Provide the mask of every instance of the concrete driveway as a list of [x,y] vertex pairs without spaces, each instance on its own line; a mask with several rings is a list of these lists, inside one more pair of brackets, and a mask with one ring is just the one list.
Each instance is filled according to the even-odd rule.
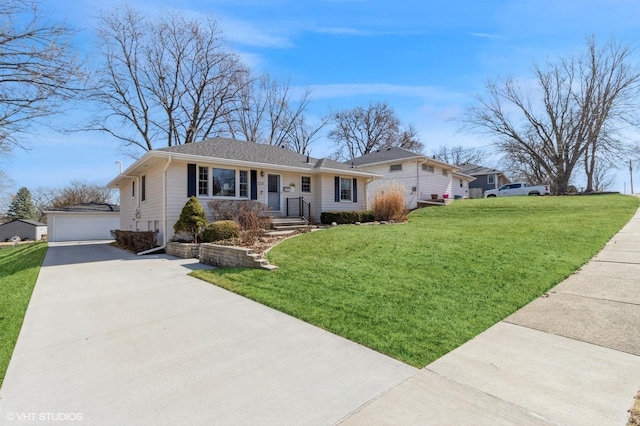
[[138,257],[101,243],[52,243],[40,273],[18,342],[0,393],[0,422],[16,424],[164,425],[259,424],[274,425],[335,424],[369,401],[385,393],[415,373],[416,369],[318,328],[189,276],[190,270],[203,267],[194,260],[181,260],[165,255]]

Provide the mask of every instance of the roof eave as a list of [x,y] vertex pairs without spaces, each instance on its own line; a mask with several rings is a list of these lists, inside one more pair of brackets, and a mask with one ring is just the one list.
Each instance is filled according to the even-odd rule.
[[259,169],[271,169],[281,171],[287,171],[312,174],[321,173],[325,173],[350,174],[360,176],[369,176],[373,177],[378,175],[367,172],[327,167],[314,168],[312,163],[303,163],[309,166],[291,166],[268,163],[264,163],[199,155],[179,153],[175,153],[164,151],[149,151],[106,185],[110,188],[117,188],[122,180],[141,174],[136,170],[150,159],[156,157],[160,157],[171,158],[175,160],[198,162],[202,163],[207,162],[225,165],[236,166]]

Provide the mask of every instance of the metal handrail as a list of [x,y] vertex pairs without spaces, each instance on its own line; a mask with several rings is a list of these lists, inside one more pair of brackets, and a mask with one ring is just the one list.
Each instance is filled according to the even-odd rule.
[[[310,202],[305,201],[301,195],[300,197],[290,197],[286,198],[286,216],[290,218],[289,209],[289,204],[290,200],[298,200],[298,212],[299,216],[309,224],[311,223],[311,206]],[[306,207],[307,214],[305,214],[305,209]]]

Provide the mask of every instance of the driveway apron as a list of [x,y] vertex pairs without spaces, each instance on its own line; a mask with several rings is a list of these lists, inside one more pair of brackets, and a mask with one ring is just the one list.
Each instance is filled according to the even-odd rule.
[[45,258],[0,395],[0,423],[21,424],[162,425],[260,424],[273,425],[335,424],[369,401],[374,400],[415,373],[416,369],[311,325],[187,275],[192,269],[205,267],[194,260],[181,260],[166,255],[136,256],[102,243],[52,243]]

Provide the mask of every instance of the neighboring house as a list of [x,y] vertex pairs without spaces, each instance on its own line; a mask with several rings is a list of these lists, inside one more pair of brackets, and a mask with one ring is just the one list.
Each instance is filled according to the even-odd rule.
[[453,171],[453,194],[455,199],[464,198],[471,198],[470,189],[471,182],[473,182],[476,178],[472,176],[466,174],[461,171]]
[[505,184],[511,181],[506,177],[502,171],[469,163],[460,165],[462,173],[477,178],[469,184],[470,198],[482,198],[484,191],[491,189],[496,189]]
[[16,219],[0,225],[0,242],[8,241],[10,239],[16,236],[23,240],[40,241],[38,240],[46,239],[47,235],[47,224],[32,220],[26,219]]
[[404,187],[407,208],[414,209],[423,201],[429,201],[433,198],[442,199],[447,198],[452,200],[455,196],[466,197],[468,189],[468,184],[473,178],[462,173],[458,167],[397,147],[390,147],[371,152],[346,163],[376,174],[383,175],[383,179],[372,181],[368,186],[367,190],[370,201],[378,191],[384,190],[384,186],[392,182],[396,182]]
[[205,141],[158,149],[148,152],[107,185],[111,188],[120,189],[120,230],[158,231],[159,235],[158,242],[168,242],[174,235],[173,226],[178,219],[183,207],[190,196],[196,196],[204,208],[208,218],[212,219],[207,203],[214,200],[255,200],[266,204],[274,216],[303,216],[312,222],[319,223],[321,213],[325,211],[346,211],[365,210],[367,202],[366,184],[380,176],[328,159],[317,159],[280,147],[222,138],[216,138]]
[[106,203],[84,203],[57,209],[53,209],[45,211],[49,231],[48,238],[49,242],[78,241],[107,240],[114,239],[111,235],[111,230],[119,229],[120,225],[119,206]]

